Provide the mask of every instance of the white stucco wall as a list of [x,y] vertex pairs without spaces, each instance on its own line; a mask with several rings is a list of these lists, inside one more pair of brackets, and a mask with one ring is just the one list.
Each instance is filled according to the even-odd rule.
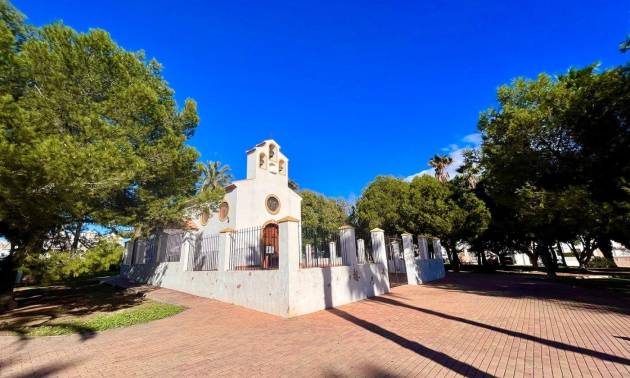
[[281,279],[279,270],[220,271],[183,271],[183,262],[169,262],[156,265],[143,265],[125,266],[121,267],[121,273],[132,281],[163,287],[221,301],[280,316],[287,316],[288,302],[286,280]]
[[360,264],[353,267],[345,266],[301,269],[297,272],[296,279],[291,282],[291,297],[290,302],[291,316],[296,316],[338,306],[389,292],[389,284],[387,272],[382,264]]
[[441,279],[445,277],[445,273],[444,262],[441,258],[435,259],[425,259],[415,258],[413,262],[415,266],[414,276],[417,284],[422,284]]

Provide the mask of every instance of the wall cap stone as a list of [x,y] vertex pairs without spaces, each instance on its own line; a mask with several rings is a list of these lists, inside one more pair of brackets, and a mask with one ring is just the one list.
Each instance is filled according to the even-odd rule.
[[371,232],[383,232],[385,231],[379,228],[375,228],[370,231]]
[[218,232],[222,233],[233,233],[237,231],[233,228],[229,228],[229,227],[224,229]]
[[339,230],[351,229],[355,228],[349,225],[343,225],[339,227]]
[[287,216],[283,218],[282,218],[277,221],[278,223],[291,222],[298,222],[300,221],[296,218],[291,216]]

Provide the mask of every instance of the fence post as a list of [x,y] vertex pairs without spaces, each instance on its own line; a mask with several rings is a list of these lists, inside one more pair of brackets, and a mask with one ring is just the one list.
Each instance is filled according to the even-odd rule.
[[300,249],[299,221],[295,218],[291,217],[286,217],[278,220],[279,228],[279,270],[286,272],[294,272],[299,269]]
[[387,266],[388,268],[386,253],[386,249],[384,233],[382,229],[376,228],[371,231],[371,237],[373,253],[375,263],[380,263],[384,265],[387,270]]
[[340,247],[342,258],[346,257],[349,266],[357,266],[357,254],[355,234],[355,229],[351,226],[345,225],[340,227],[339,228],[339,238],[341,246]]
[[402,237],[403,251],[407,281],[408,284],[417,284],[416,266],[413,248],[413,235],[408,233],[404,233],[400,236]]
[[433,240],[434,246],[434,259],[438,259],[441,261],[443,261],[442,249],[440,239],[435,239]]
[[133,251],[135,243],[135,239],[131,239],[126,243],[125,253],[123,257],[123,264],[126,265],[133,265]]
[[430,257],[428,257],[428,253],[427,238],[424,236],[418,236],[418,242],[420,255],[420,259],[422,260],[426,260]]
[[285,316],[289,317],[294,314],[295,288],[298,278],[301,251],[300,238],[300,224],[299,220],[293,217],[288,216],[278,220],[279,228],[279,276],[284,289],[280,295],[285,296],[279,299],[285,301],[287,312]]
[[229,262],[230,264],[230,259],[232,243],[232,234],[236,231],[231,228],[226,228],[220,231],[219,240],[219,246],[217,270],[220,271],[227,271],[230,269]]
[[191,264],[189,264],[189,259],[193,252],[195,240],[195,235],[190,232],[186,232],[180,249],[180,262],[182,262],[182,270],[185,271],[191,270]]
[[365,248],[365,243],[364,239],[357,239],[357,253],[358,263],[369,263],[369,262],[366,255]]

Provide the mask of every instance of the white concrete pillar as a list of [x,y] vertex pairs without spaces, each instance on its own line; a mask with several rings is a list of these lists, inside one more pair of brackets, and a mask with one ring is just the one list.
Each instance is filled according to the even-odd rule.
[[299,221],[292,217],[286,217],[278,221],[280,238],[279,245],[279,269],[284,272],[295,272],[299,269],[300,247],[300,234]]
[[426,260],[429,258],[428,253],[428,247],[427,238],[423,236],[418,236],[418,242],[420,258],[422,260]]
[[219,236],[219,247],[218,258],[217,271],[228,271],[230,268],[229,264],[230,260],[230,256],[232,247],[233,235],[235,230],[231,228],[226,228],[221,230]]
[[413,234],[405,233],[401,235],[402,239],[404,260],[407,279],[408,284],[418,284],[417,280],[415,260],[413,249]]
[[368,263],[365,248],[365,243],[364,239],[357,239],[357,257],[359,262]]
[[334,241],[330,241],[332,242],[329,242],[329,263],[332,265],[336,263],[337,259],[337,247],[335,242]]
[[371,237],[373,254],[375,263],[379,263],[384,265],[387,270],[386,244],[385,243],[384,230],[376,228],[371,231]]
[[186,232],[184,235],[181,247],[180,248],[180,261],[182,264],[182,271],[192,270],[192,264],[190,264],[190,259],[192,258],[193,250],[195,243],[195,235],[190,232]]
[[340,238],[340,247],[342,258],[345,256],[350,267],[351,266],[357,266],[357,254],[356,245],[355,230],[352,226],[344,225],[339,228]]
[[444,260],[443,259],[441,243],[439,239],[433,239],[434,249],[434,259]]
[[134,243],[134,239],[132,239],[127,242],[124,256],[123,257],[123,264],[126,265],[132,265],[133,263],[132,259],[133,253]]
[[134,263],[141,264],[145,264],[146,262],[146,240],[144,239],[138,239],[137,241],[136,258],[136,262]]
[[299,268],[301,248],[300,242],[301,232],[299,220],[289,216],[278,220],[279,228],[279,275],[282,289],[276,293],[277,297],[273,299],[279,301],[286,306],[287,312],[285,316],[289,317],[295,314],[294,309],[296,301],[295,287],[297,287],[297,283],[299,272]]

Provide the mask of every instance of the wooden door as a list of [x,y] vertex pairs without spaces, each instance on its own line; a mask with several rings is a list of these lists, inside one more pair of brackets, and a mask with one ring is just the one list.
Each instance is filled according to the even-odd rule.
[[271,269],[278,268],[279,246],[279,228],[277,224],[269,224],[263,228],[263,250],[262,269]]

